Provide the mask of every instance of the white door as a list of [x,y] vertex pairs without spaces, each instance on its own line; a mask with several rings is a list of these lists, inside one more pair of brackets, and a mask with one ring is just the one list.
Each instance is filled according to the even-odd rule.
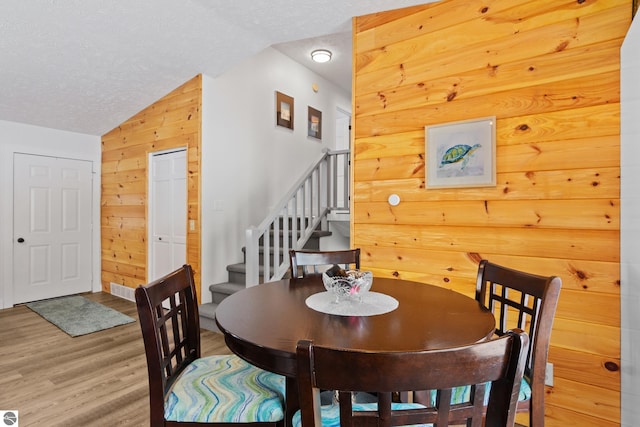
[[150,252],[149,281],[159,278],[185,264],[186,260],[187,204],[187,172],[186,149],[177,151],[152,154],[150,165],[150,202],[149,213],[150,223],[149,232]]
[[[350,140],[351,118],[350,114],[343,110],[337,107],[336,124],[336,150],[348,150],[350,147]],[[345,165],[345,159],[341,155],[338,159],[336,166],[337,170],[337,182],[338,188],[348,188],[348,182],[344,182],[350,178],[345,175],[345,170],[348,170],[349,165]],[[349,206],[348,200],[345,200],[344,196],[344,192],[340,191],[338,194],[337,206],[345,207]]]
[[349,113],[339,108],[336,108],[336,150],[346,150],[350,148],[350,125],[351,117]]
[[91,203],[92,191],[92,163],[87,161],[15,153],[14,158],[14,255],[13,260],[14,304],[90,291],[92,286],[91,257],[92,249],[91,245],[92,213]]

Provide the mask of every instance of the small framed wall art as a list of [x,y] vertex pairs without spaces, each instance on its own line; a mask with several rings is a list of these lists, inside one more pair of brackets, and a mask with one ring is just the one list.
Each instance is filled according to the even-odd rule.
[[293,130],[294,128],[294,100],[293,98],[278,91],[276,91],[276,125],[284,127]]
[[322,112],[313,108],[309,106],[308,109],[308,136],[320,139],[322,138]]
[[496,186],[495,157],[495,116],[428,126],[425,127],[426,181],[426,188],[471,187]]

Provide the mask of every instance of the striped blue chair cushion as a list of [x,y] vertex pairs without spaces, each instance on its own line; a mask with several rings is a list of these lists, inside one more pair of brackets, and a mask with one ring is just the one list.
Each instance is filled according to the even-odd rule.
[[528,379],[523,377],[519,394],[518,401],[525,401],[531,399],[531,387]]
[[[321,406],[322,426],[325,427],[340,427],[339,404],[335,403],[331,403],[333,404]],[[377,403],[354,403],[352,407],[354,411],[377,411]],[[392,410],[425,408],[423,405],[412,403],[392,403]],[[301,417],[300,410],[297,410],[292,419],[292,423],[293,427],[301,427]],[[430,424],[426,426],[432,426]]]
[[[321,406],[322,424],[323,427],[340,427],[339,406],[336,402],[331,404]],[[451,403],[455,404],[469,401],[470,393],[470,386],[456,387],[452,393]],[[529,400],[531,396],[531,389],[527,380],[523,378],[519,395],[519,401]],[[352,408],[356,411],[373,411],[377,410],[377,403],[355,403]],[[424,405],[409,403],[392,403],[392,409],[409,409],[424,408]],[[299,410],[294,414],[292,422],[293,427],[301,427],[301,415]],[[432,391],[430,398],[431,400],[430,405],[435,407],[436,401],[436,391]],[[485,406],[488,402],[489,393],[485,393]]]
[[189,365],[175,382],[165,401],[165,420],[191,422],[267,422],[278,421],[284,419],[285,377],[258,368],[234,355],[219,355],[200,358]]
[[[453,389],[451,403],[456,404],[466,402],[468,402],[470,397],[470,386],[464,386],[462,387],[457,387]],[[523,378],[521,382],[520,393],[519,391],[518,401],[525,401],[531,398],[531,388],[529,383],[527,379]],[[430,397],[431,401],[431,405],[435,405],[436,395],[436,391],[432,391]],[[490,387],[490,383],[487,392],[485,395],[485,407],[488,403]]]

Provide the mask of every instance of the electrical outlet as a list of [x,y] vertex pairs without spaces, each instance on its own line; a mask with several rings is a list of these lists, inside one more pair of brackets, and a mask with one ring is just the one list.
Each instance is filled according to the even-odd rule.
[[549,386],[553,386],[553,365],[552,363],[548,363],[546,364],[545,381],[545,385]]

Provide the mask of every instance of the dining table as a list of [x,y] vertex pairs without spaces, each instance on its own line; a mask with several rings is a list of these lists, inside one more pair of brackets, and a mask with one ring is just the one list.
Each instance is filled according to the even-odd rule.
[[218,306],[215,314],[217,326],[224,335],[226,344],[232,352],[256,366],[286,376],[285,425],[289,425],[291,417],[298,408],[296,345],[300,339],[311,339],[314,344],[351,350],[389,352],[420,351],[470,345],[490,338],[495,330],[495,319],[492,313],[474,298],[440,286],[393,278],[374,277],[372,286],[361,301],[354,299],[335,303],[325,288],[320,274],[296,279],[285,279],[248,287],[225,298]]

